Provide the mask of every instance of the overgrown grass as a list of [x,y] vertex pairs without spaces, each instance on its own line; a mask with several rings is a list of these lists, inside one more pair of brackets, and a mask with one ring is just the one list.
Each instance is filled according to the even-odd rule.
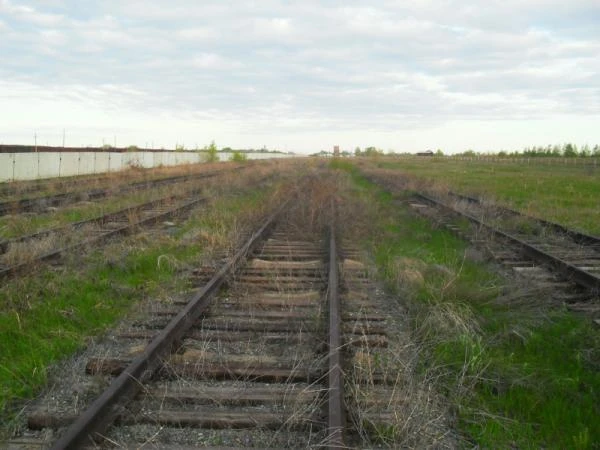
[[175,186],[161,186],[131,193],[124,195],[110,196],[98,201],[90,202],[80,202],[62,207],[48,213],[7,215],[0,217],[0,238],[8,239],[33,233],[43,230],[63,226],[70,223],[93,218],[130,207],[134,207],[151,201],[169,197],[173,195],[183,195],[196,187],[206,187],[212,185],[214,178],[206,181],[191,183],[185,183]]
[[351,174],[358,196],[362,196],[373,217],[370,229],[366,230],[364,245],[374,253],[381,275],[408,307],[414,335],[422,347],[424,354],[420,370],[427,379],[437,380],[437,388],[443,392],[455,411],[458,429],[465,439],[465,446],[477,445],[481,448],[593,448],[600,440],[600,336],[588,319],[578,317],[563,309],[550,307],[534,292],[524,289],[519,293],[484,262],[478,253],[448,231],[436,228],[403,205],[401,193],[394,199],[366,180],[353,165],[347,162],[333,162],[333,167],[344,169]]
[[533,163],[528,165],[506,164],[482,161],[462,161],[441,159],[413,159],[399,160],[389,159],[370,162],[369,165],[396,170],[398,175],[415,176],[427,179],[431,183],[447,186],[459,193],[485,196],[524,213],[556,222],[591,233],[600,234],[600,211],[597,200],[600,189],[600,168],[567,165],[563,166],[557,165],[550,166]]
[[138,302],[146,298],[183,289],[186,282],[185,268],[195,266],[215,249],[223,249],[225,242],[236,241],[269,206],[278,185],[255,187],[234,195],[215,192],[210,205],[193,213],[189,219],[170,231],[156,235],[143,233],[82,256],[72,256],[65,266],[59,270],[43,267],[34,275],[7,281],[0,289],[0,387],[0,422],[10,423],[16,401],[33,397],[45,383],[48,366],[82,347],[92,337],[99,334],[124,316]]

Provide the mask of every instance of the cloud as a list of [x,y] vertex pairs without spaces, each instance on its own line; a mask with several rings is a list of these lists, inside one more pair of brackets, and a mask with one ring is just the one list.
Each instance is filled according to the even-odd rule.
[[63,15],[41,12],[32,7],[24,5],[14,5],[10,0],[0,0],[0,12],[6,14],[8,17],[37,26],[55,26],[60,25],[64,19]]
[[196,27],[192,28],[188,28],[176,31],[176,35],[184,40],[195,41],[210,41],[218,38],[219,34],[213,29],[209,27]]
[[191,65],[195,68],[201,69],[216,70],[227,70],[236,69],[241,67],[241,63],[230,59],[225,58],[220,55],[212,53],[203,53],[194,56],[191,61]]
[[[600,30],[593,24],[600,16],[600,7],[596,1],[578,0],[566,4],[557,0],[494,0],[480,5],[456,0],[380,1],[369,6],[354,0],[342,2],[285,2],[278,0],[227,3],[209,0],[200,3],[183,0],[174,0],[167,6],[157,0],[106,1],[81,3],[70,0],[17,2],[0,0],[0,48],[6,57],[0,72],[0,79],[11,80],[21,100],[31,105],[39,98],[68,99],[69,105],[84,105],[77,114],[91,106],[107,113],[120,127],[124,123],[115,112],[115,104],[137,127],[158,114],[178,119],[176,129],[192,135],[198,131],[193,120],[222,124],[229,136],[271,136],[285,141],[287,135],[335,132],[356,136],[362,129],[366,136],[389,136],[399,130],[430,130],[450,121],[546,120],[559,115],[590,117],[600,110]],[[0,92],[0,100],[15,97],[6,88]],[[64,119],[53,117],[57,124],[73,116],[64,112]]]

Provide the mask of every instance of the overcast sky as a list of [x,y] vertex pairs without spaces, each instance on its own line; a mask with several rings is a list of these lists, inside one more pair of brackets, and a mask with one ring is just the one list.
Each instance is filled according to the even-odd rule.
[[358,2],[352,1],[242,1],[126,0],[32,1],[0,0],[0,143],[32,144],[36,133],[40,144],[61,145],[64,127],[68,145],[99,145],[117,140],[117,146],[134,145],[173,148],[177,142],[188,147],[204,146],[214,139],[219,147],[266,147],[301,152],[313,152],[340,144],[344,149],[371,146],[399,151],[417,151],[440,148],[446,151],[520,149],[528,145],[600,143],[600,0],[488,0],[484,1],[418,0]]

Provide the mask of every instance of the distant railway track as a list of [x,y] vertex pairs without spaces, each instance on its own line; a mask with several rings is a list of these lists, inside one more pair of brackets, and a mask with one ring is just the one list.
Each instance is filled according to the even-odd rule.
[[[187,192],[177,195],[171,195],[148,202],[127,207],[117,211],[69,224],[39,231],[35,233],[0,242],[0,278],[17,274],[44,261],[56,259],[74,250],[84,246],[96,245],[113,237],[132,233],[136,230],[183,213],[207,201],[207,199],[199,196],[202,192],[202,188],[192,188]],[[7,261],[7,254],[13,250],[17,253],[30,253],[26,247],[33,248],[34,255],[25,255],[24,261],[13,263]],[[35,251],[36,247],[40,247],[41,251]]]
[[46,179],[30,181],[22,181],[6,182],[0,183],[0,198],[7,197],[21,196],[25,194],[30,194],[50,190],[63,190],[62,188],[71,184],[78,183],[79,185],[98,184],[106,183],[114,179],[114,175],[103,174],[98,176],[88,175],[84,175],[76,177],[71,177],[51,179]]
[[247,166],[244,166],[233,169],[224,169],[215,171],[193,174],[189,174],[143,181],[139,181],[116,187],[97,188],[81,191],[65,192],[39,197],[14,200],[0,202],[0,216],[11,214],[16,214],[26,212],[38,212],[43,211],[49,207],[53,207],[62,206],[82,200],[95,200],[113,195],[122,195],[128,193],[162,186],[166,186],[183,182],[213,177],[224,172],[232,170],[240,170]]
[[[569,230],[559,225],[526,217],[514,211],[508,212],[511,216],[526,220],[526,224],[517,220],[514,228],[510,229],[510,222],[497,221],[505,225],[502,229],[487,218],[483,211],[465,211],[446,202],[425,194],[415,194],[415,200],[464,218],[503,244],[494,246],[490,240],[484,242],[499,261],[519,271],[535,269],[535,265],[546,267],[565,281],[574,283],[594,295],[600,294],[600,244],[597,238]],[[469,198],[468,203],[479,208],[482,204]],[[530,231],[528,223],[532,223],[534,228]],[[450,226],[456,230],[460,228]],[[536,223],[540,228],[535,228]]]
[[[535,222],[542,227],[560,235],[567,237],[577,244],[589,246],[598,246],[600,249],[600,237],[590,235],[574,230],[568,228],[562,225],[549,221],[543,219],[526,216],[515,210],[502,206],[494,205],[494,209],[501,214],[516,217],[522,217]],[[468,202],[471,206],[475,206],[479,208],[485,208],[484,202],[477,198],[452,192],[448,192],[449,197]]]
[[[182,197],[170,196],[83,221],[17,238],[0,243],[0,248],[2,252],[0,261],[5,258],[11,248],[21,246],[35,246],[34,242],[41,242],[42,251],[30,256],[26,256],[23,261],[12,263],[4,261],[0,263],[0,278],[17,275],[45,261],[56,260],[69,253],[80,248],[98,244],[114,237],[133,233],[137,230],[186,212],[206,202],[207,198],[197,197],[201,190],[194,190]],[[67,242],[63,245],[55,246],[50,242],[50,248],[44,248],[44,238],[54,237]],[[167,205],[174,202],[176,205]]]
[[0,197],[6,197],[26,194],[30,194],[46,190],[53,188],[57,185],[72,183],[75,181],[82,181],[85,183],[100,183],[105,181],[108,179],[105,175],[96,177],[88,176],[82,176],[81,179],[77,178],[69,178],[50,181],[49,179],[31,181],[9,182],[0,183]]
[[[107,387],[83,408],[76,399],[56,399],[56,408],[44,401],[29,413],[28,423],[31,435],[40,430],[58,430],[42,436],[56,436],[51,443],[53,449],[81,448],[87,445],[160,448],[341,448],[373,446],[368,437],[373,430],[392,429],[399,411],[393,407],[404,407],[406,399],[397,395],[397,370],[387,366],[392,358],[377,353],[388,350],[386,318],[380,311],[365,265],[355,260],[359,251],[344,243],[338,250],[337,228],[332,222],[321,235],[303,231],[290,218],[290,202],[264,221],[235,254],[208,278],[203,270],[195,271],[196,287],[188,297],[150,310],[146,316],[114,332],[115,347],[88,358],[84,368],[94,383],[112,376]],[[11,440],[12,449],[31,444],[49,445],[31,437]]]

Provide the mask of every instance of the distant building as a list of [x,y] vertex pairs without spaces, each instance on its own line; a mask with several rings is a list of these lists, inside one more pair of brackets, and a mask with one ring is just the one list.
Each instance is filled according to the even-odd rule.
[[339,157],[340,155],[340,150],[339,145],[335,145],[333,148],[333,156],[335,157]]
[[434,156],[434,152],[432,150],[428,150],[424,152],[419,152],[415,155],[420,156]]

